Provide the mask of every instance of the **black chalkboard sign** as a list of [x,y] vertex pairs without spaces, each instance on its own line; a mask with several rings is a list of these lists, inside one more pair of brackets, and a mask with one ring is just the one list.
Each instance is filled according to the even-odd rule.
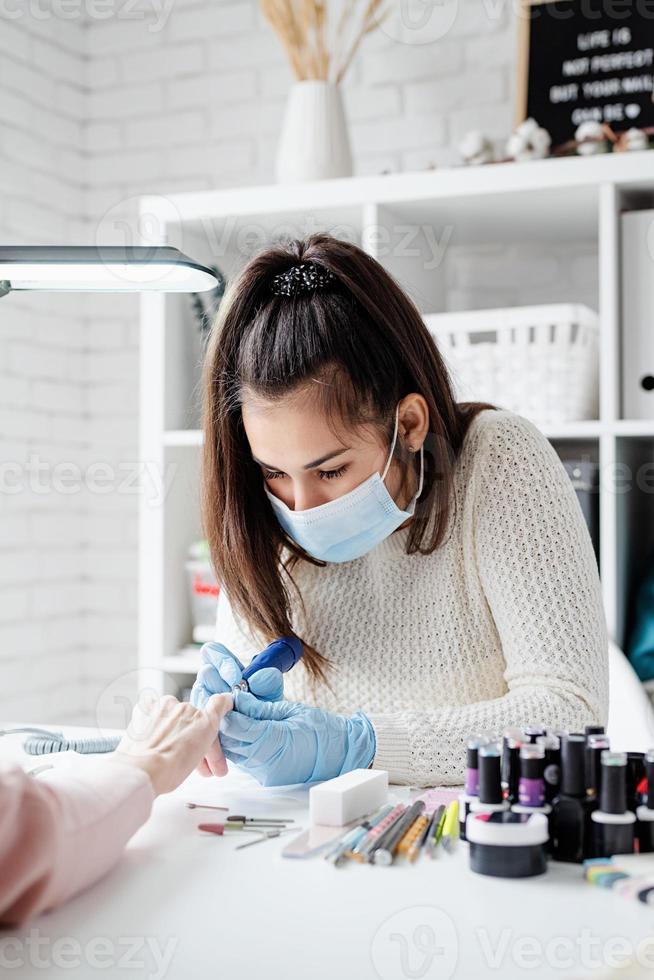
[[524,0],[521,16],[517,111],[517,123],[531,116],[551,134],[553,148],[573,138],[577,126],[588,120],[607,123],[617,134],[631,127],[644,128],[654,125],[653,79],[654,71],[654,0]]

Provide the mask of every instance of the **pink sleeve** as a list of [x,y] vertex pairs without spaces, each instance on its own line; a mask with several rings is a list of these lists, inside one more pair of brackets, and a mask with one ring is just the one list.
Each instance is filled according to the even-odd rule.
[[20,924],[28,918],[65,901],[105,874],[118,859],[126,842],[149,816],[154,796],[150,779],[142,770],[103,759],[79,757],[74,768],[55,768],[33,778],[20,768],[0,763],[0,924]]

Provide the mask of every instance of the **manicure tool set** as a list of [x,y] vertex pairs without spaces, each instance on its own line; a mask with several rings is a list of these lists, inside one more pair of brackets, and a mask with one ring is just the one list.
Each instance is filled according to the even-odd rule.
[[[304,840],[304,849],[293,840],[282,853],[291,858],[321,853],[335,868],[358,862],[384,866],[400,863],[413,864],[421,855],[430,859],[455,850],[457,838],[467,843],[468,859],[472,872],[509,879],[545,874],[550,860],[583,864],[587,881],[632,892],[642,884],[642,901],[654,902],[654,865],[650,860],[647,883],[641,877],[632,886],[618,856],[654,854],[654,790],[654,749],[647,752],[611,752],[609,739],[601,726],[588,726],[582,734],[539,727],[508,728],[501,737],[479,734],[468,739],[464,792],[455,797],[451,789],[427,790],[407,805],[386,803],[361,813],[334,838],[312,848],[310,836]],[[358,771],[350,788],[351,800],[328,802],[329,783],[323,784],[320,814],[339,812],[352,816],[351,809],[371,796],[374,788],[370,772]]]
[[[239,850],[267,840],[276,838],[285,833],[295,832],[299,829],[289,825],[294,823],[294,819],[286,818],[250,817],[243,815],[230,815],[225,817],[224,822],[205,822],[198,824],[198,830],[218,836],[224,836],[234,833],[247,833],[257,835],[257,839],[237,845],[236,849]],[[190,809],[206,809],[228,813],[229,808],[224,806],[206,803],[187,802],[186,807]]]
[[380,866],[388,866],[403,861],[411,865],[422,855],[431,859],[435,858],[439,850],[451,852],[458,837],[458,801],[453,801],[447,806],[441,805],[429,816],[425,814],[425,802],[419,799],[410,804],[386,804],[331,843],[322,857],[335,867],[340,867],[350,862]]

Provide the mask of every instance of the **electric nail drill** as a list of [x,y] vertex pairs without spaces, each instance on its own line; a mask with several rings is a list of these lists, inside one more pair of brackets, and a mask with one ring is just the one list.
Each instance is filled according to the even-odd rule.
[[273,667],[285,673],[292,669],[301,658],[303,654],[303,644],[299,638],[292,636],[284,636],[270,643],[262,652],[255,656],[249,665],[243,670],[242,680],[233,687],[234,691],[242,690],[249,691],[248,679],[256,672],[267,667]]

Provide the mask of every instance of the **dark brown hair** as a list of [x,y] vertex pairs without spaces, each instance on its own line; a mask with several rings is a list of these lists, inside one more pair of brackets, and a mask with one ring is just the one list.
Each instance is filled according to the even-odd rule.
[[[322,233],[271,248],[252,258],[228,288],[209,336],[202,377],[204,444],[202,466],[202,508],[203,524],[216,574],[235,613],[266,642],[295,632],[291,625],[291,589],[302,601],[291,572],[300,559],[321,566],[282,531],[264,491],[261,470],[252,457],[242,420],[241,403],[252,395],[272,400],[309,388],[321,400],[327,415],[351,426],[370,424],[390,446],[396,403],[409,393],[419,392],[428,403],[430,423],[425,448],[425,483],[410,526],[406,553],[431,553],[444,539],[452,504],[453,468],[471,419],[482,409],[495,407],[482,403],[456,403],[447,368],[415,305],[383,266],[358,247]],[[335,278],[319,289],[290,296],[273,293],[272,278],[299,263],[309,263],[330,271]],[[325,679],[326,657],[306,643],[303,661],[312,679]],[[403,484],[416,461],[398,445],[395,452],[402,468]]]

